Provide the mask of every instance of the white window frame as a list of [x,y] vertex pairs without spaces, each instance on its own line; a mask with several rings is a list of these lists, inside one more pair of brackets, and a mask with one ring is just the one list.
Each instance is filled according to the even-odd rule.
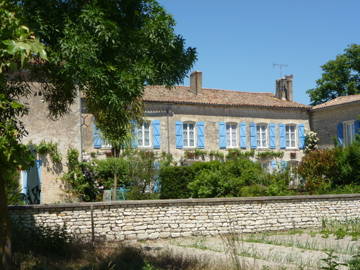
[[[269,132],[268,128],[268,124],[264,123],[258,123],[260,124],[256,124],[256,128],[257,142],[257,148],[268,148],[268,136],[269,138],[268,132]],[[262,135],[263,133],[264,132],[259,132],[259,128],[263,128],[261,127],[265,127],[265,133],[264,131],[265,137],[265,145],[262,145],[263,139]],[[258,143],[260,140],[260,146]]]
[[[286,149],[297,149],[298,147],[297,129],[297,125],[295,124],[286,124],[285,127],[285,143]],[[289,132],[287,131],[288,127],[294,127],[294,146],[291,146],[291,141],[292,143],[291,136],[291,132]],[[289,146],[287,145],[287,141],[289,141]]]
[[[141,148],[151,148],[152,146],[152,142],[151,137],[152,139],[152,134],[151,121],[144,121],[142,124],[137,127],[137,139],[138,147]],[[149,137],[149,144],[147,145],[145,145],[146,139],[145,135],[146,127],[145,129],[145,124],[146,124],[150,125],[148,127],[149,133],[148,131]],[[141,137],[140,139],[139,137],[139,133]],[[141,141],[141,145],[140,143]]]
[[[343,121],[343,132],[344,144],[345,146],[349,145],[354,141],[355,137],[355,121],[353,120]],[[351,132],[348,135],[348,127],[350,127]]]
[[[189,121],[185,121],[187,122],[183,122],[183,147],[186,148],[196,148],[196,126],[195,122]],[[190,135],[190,125],[194,126],[193,127],[193,139],[194,145],[190,145],[191,138]]]
[[[238,146],[238,124],[234,122],[226,122],[226,127],[225,125],[226,133],[226,148],[230,148],[229,149],[233,148],[237,148]],[[233,130],[235,130],[235,145],[233,143],[233,138],[234,134]],[[230,142],[230,144],[227,143]],[[235,129],[234,128],[235,125]]]

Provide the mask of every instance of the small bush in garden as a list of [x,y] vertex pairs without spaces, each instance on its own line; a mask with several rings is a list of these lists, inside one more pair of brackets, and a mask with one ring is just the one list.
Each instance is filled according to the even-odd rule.
[[325,190],[329,189],[333,180],[339,176],[337,167],[336,154],[336,149],[325,149],[323,150],[318,150],[307,153],[303,158],[298,167],[298,172],[301,177],[305,179],[305,189],[311,193],[321,190]]

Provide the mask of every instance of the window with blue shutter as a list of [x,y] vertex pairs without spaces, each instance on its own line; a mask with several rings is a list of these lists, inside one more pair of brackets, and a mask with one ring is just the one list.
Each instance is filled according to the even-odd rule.
[[355,134],[359,134],[360,136],[360,120],[356,120],[354,126],[355,124]]
[[133,148],[137,148],[138,146],[138,141],[137,122],[134,120],[132,120],[130,121],[131,125],[131,147]]
[[254,149],[257,148],[257,139],[256,124],[252,122],[251,124],[250,122],[250,147]]
[[201,149],[204,149],[205,147],[205,126],[204,122],[198,122],[196,123],[197,131],[197,147]]
[[344,142],[343,141],[343,124],[341,121],[339,124],[338,122],[337,129],[337,137],[339,145],[342,146]]
[[100,130],[97,128],[95,123],[93,123],[93,147],[96,149],[98,149],[102,147],[103,143],[103,139],[102,139]]
[[271,149],[275,149],[276,147],[276,128],[275,124],[271,123],[269,125],[269,146]]
[[285,149],[286,147],[286,138],[285,134],[286,134],[285,128],[285,124],[279,124],[279,133],[280,147],[281,149]]
[[183,147],[183,123],[180,121],[176,121],[176,127],[175,131],[176,139],[176,148],[178,149],[182,149]]
[[246,122],[241,122],[240,125],[240,148],[246,149],[247,145],[247,134],[246,130],[247,126]]
[[226,149],[226,129],[225,122],[220,122],[218,123],[219,131],[219,148],[222,149]]
[[156,149],[160,149],[161,138],[160,133],[160,120],[153,120],[152,122],[153,140],[153,148]]
[[305,131],[304,124],[300,124],[298,125],[298,129],[299,145],[299,149],[304,149],[305,143]]

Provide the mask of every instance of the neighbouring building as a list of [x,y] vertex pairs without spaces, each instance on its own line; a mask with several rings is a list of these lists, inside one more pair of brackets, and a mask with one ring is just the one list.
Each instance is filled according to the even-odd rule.
[[[341,97],[323,104],[311,107],[293,101],[293,76],[286,76],[276,81],[275,93],[256,93],[202,88],[202,72],[196,71],[191,74],[189,87],[177,86],[169,89],[163,86],[146,86],[143,98],[145,106],[144,122],[140,125],[134,124],[134,137],[132,143],[133,148],[170,153],[177,160],[182,159],[186,152],[198,149],[208,151],[225,153],[230,149],[259,152],[272,151],[283,151],[283,158],[275,160],[266,160],[264,166],[271,168],[287,162],[296,163],[300,161],[303,155],[304,142],[307,131],[313,130],[319,134],[321,147],[331,147],[333,137],[338,137],[340,142],[346,144],[351,142],[360,128],[357,118],[360,113],[360,95]],[[59,121],[53,121],[47,118],[46,105],[42,101],[42,96],[35,84],[33,96],[29,99],[30,113],[24,120],[29,133],[24,142],[31,141],[38,144],[41,140],[57,142],[64,156],[69,146],[78,149],[84,159],[94,155],[103,156],[111,154],[111,147],[102,139],[100,131],[96,128],[93,116],[86,112],[86,108],[79,98],[71,108],[71,112]],[[40,198],[36,202],[46,203],[63,201],[62,183],[59,179],[60,174],[66,169],[66,164],[56,170],[51,169],[51,163],[38,160],[36,167],[21,175],[23,191],[30,195],[33,189]],[[30,174],[38,176],[39,181],[30,180]]]

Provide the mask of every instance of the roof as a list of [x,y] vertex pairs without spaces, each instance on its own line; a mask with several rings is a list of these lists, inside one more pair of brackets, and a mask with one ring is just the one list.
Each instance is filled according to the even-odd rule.
[[341,96],[326,102],[312,107],[313,110],[321,109],[330,107],[335,106],[352,103],[355,102],[359,102],[360,100],[360,94],[356,94],[358,95]]
[[143,100],[146,102],[161,102],[168,103],[193,104],[219,105],[236,106],[247,106],[264,107],[283,108],[287,108],[310,109],[310,106],[294,102],[279,99],[275,97],[273,93],[244,92],[229,90],[210,89],[204,88],[202,89],[196,94],[190,90],[190,87],[182,86],[176,86],[169,89],[164,86],[146,86],[144,91]]

